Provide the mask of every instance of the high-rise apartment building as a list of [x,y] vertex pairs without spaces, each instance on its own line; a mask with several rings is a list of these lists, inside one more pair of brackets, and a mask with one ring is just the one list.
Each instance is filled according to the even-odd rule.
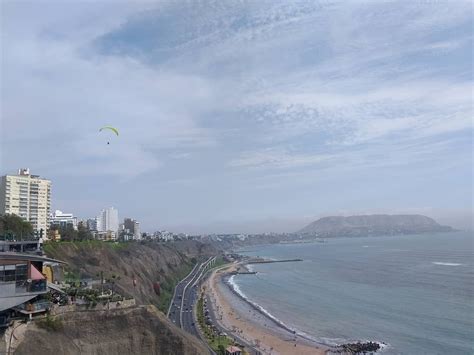
[[118,232],[119,228],[118,210],[112,207],[102,210],[97,219],[97,231],[102,232],[112,231],[116,233]]
[[124,221],[123,225],[125,230],[128,230],[132,235],[133,233],[133,239],[137,240],[141,239],[140,227],[140,223],[137,221],[133,219],[129,218],[125,218]]
[[0,214],[14,214],[30,222],[38,236],[42,230],[45,237],[46,233],[49,228],[49,219],[51,200],[51,181],[29,173],[29,169],[19,169],[18,175],[5,175],[0,178]]

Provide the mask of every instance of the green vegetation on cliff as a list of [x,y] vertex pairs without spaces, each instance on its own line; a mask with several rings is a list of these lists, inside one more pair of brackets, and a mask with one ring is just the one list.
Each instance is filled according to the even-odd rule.
[[[161,311],[166,312],[174,292],[174,288],[179,281],[187,275],[197,261],[216,252],[211,246],[195,241],[187,241],[172,243],[140,242],[124,243],[111,243],[92,240],[87,241],[67,242],[54,242],[46,243],[43,248],[47,256],[67,262],[67,277],[72,280],[89,279],[98,279],[101,273],[107,277],[115,276],[117,291],[124,295],[134,297],[138,304],[152,304],[158,307]],[[155,284],[160,284],[160,291],[156,292]]]

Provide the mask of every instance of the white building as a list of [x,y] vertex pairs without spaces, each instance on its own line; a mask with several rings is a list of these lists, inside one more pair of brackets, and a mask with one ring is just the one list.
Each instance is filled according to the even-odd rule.
[[23,218],[31,223],[35,232],[39,235],[42,231],[44,237],[49,227],[49,221],[51,198],[51,181],[46,179],[41,178],[37,175],[31,175],[28,169],[19,169],[18,175],[5,175],[0,178],[0,214],[14,214]]
[[118,210],[112,207],[102,210],[97,219],[97,232],[114,232],[114,240],[118,233],[119,229],[119,225]]
[[69,225],[71,225],[76,231],[77,229],[77,217],[76,217],[71,213],[64,213],[60,210],[56,210],[55,212],[50,215],[50,225],[65,228]]

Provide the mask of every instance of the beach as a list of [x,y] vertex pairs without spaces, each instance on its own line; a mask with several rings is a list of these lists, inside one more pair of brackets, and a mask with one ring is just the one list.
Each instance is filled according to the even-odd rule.
[[227,329],[230,336],[236,335],[250,344],[263,354],[281,355],[298,353],[303,355],[310,354],[326,354],[328,348],[321,344],[318,344],[293,333],[292,331],[287,330],[233,292],[229,286],[225,281],[229,273],[236,269],[236,264],[224,269],[214,271],[206,282],[206,289],[211,305],[221,326]]

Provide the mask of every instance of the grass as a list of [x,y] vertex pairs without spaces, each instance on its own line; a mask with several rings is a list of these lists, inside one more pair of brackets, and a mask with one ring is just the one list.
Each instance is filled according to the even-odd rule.
[[213,266],[213,269],[219,267],[228,263],[228,262],[223,259],[223,257],[219,256],[221,257],[217,257],[215,262]]
[[229,346],[234,344],[233,340],[226,336],[220,335],[215,334],[211,327],[205,323],[204,312],[204,300],[202,295],[198,298],[197,309],[197,316],[198,322],[202,331],[203,332],[207,342],[212,349],[218,354],[223,354],[222,350]]
[[104,241],[93,239],[89,240],[79,241],[49,241],[44,243],[42,247],[51,250],[57,250],[61,246],[71,246],[75,248],[80,247],[108,247],[114,249],[121,249],[126,248],[128,243],[124,242],[112,242]]
[[162,282],[160,286],[161,286],[160,291],[161,291],[159,301],[157,306],[162,312],[166,313],[172,300],[172,299],[176,285],[184,278],[187,276],[194,266],[193,264],[184,264],[180,269],[178,273],[174,276],[167,276],[164,282]]
[[45,318],[42,319],[37,321],[37,325],[41,328],[52,331],[57,331],[63,328],[63,324],[61,319],[56,317],[53,317],[48,314]]

